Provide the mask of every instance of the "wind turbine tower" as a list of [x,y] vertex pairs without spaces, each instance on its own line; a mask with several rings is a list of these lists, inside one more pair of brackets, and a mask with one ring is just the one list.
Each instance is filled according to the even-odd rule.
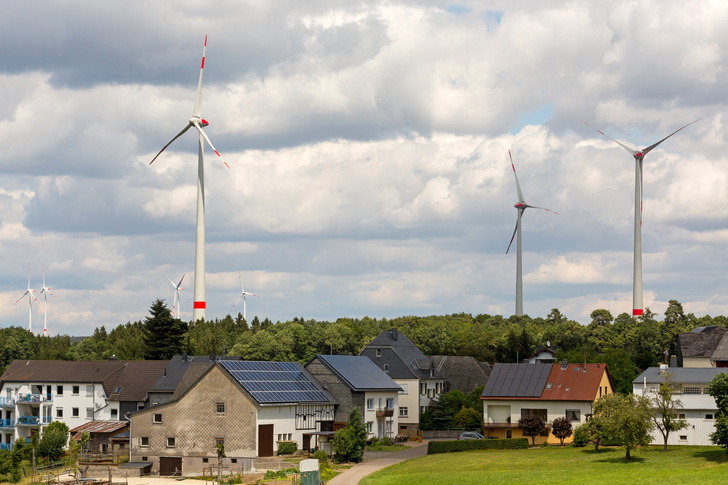
[[236,301],[232,308],[234,309],[238,303],[242,300],[243,302],[243,318],[247,323],[246,308],[246,296],[253,296],[258,297],[258,295],[245,291],[240,273],[239,272],[239,277],[241,289],[241,292],[239,297]]
[[44,325],[43,336],[47,336],[47,295],[55,296],[51,292],[50,288],[46,286],[45,281],[45,267],[42,271],[43,277],[43,286],[36,299],[43,296],[44,300]]
[[528,205],[525,200],[518,180],[515,168],[510,150],[508,152],[516,182],[518,201],[514,206],[518,210],[516,225],[511,239],[506,252],[508,254],[514,238],[517,234],[517,254],[516,277],[516,316],[523,316],[523,293],[522,270],[522,232],[521,228],[523,214],[527,208],[534,208],[548,211],[558,215],[558,213],[545,208]]
[[[611,137],[599,130],[595,129],[600,134],[618,144],[634,157],[635,163],[635,188],[634,229],[633,272],[633,316],[639,316],[643,315],[644,309],[643,305],[642,256],[641,228],[642,224],[643,196],[643,160],[646,155],[655,148],[670,137],[690,125],[700,120],[698,119],[675,131],[661,140],[640,151],[633,149]],[[591,127],[588,123],[584,122],[586,125]]]
[[29,321],[28,324],[28,331],[32,333],[32,303],[35,298],[34,298],[33,294],[36,290],[30,288],[30,267],[28,270],[28,285],[27,289],[18,299],[14,304],[14,306],[22,299],[27,296],[28,298]]
[[201,117],[202,83],[205,59],[207,36],[205,36],[197,93],[192,116],[187,122],[187,126],[159,151],[149,164],[154,162],[165,149],[188,130],[194,127],[198,132],[198,166],[197,189],[197,209],[196,232],[194,288],[193,321],[204,320],[206,315],[205,264],[205,212],[204,189],[204,147],[205,141],[225,165],[230,168],[212,144],[203,128],[209,125],[208,121]]

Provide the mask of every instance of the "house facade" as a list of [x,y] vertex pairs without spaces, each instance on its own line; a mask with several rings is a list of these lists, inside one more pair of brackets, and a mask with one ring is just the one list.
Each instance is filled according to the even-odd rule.
[[445,390],[445,380],[436,367],[432,359],[427,357],[404,335],[396,329],[392,329],[382,332],[369,343],[359,355],[367,357],[378,367],[386,373],[402,388],[402,392],[399,396],[399,414],[397,434],[406,434],[412,437],[418,432],[421,413],[425,411],[432,401],[440,396]]
[[[668,367],[664,365],[660,367],[650,367],[633,381],[633,393],[637,395],[649,396],[657,390],[662,382],[669,378],[677,386],[672,399],[680,401],[680,408],[677,412],[678,418],[686,420],[688,424],[687,428],[671,433],[668,437],[668,445],[712,445],[709,435],[715,431],[715,418],[717,411],[717,406],[713,397],[708,394],[707,388],[714,377],[721,373],[728,372],[727,368],[704,367],[694,368]],[[664,444],[664,439],[658,430],[653,430],[651,443],[656,444]]]
[[360,410],[370,438],[394,437],[397,433],[399,418],[399,394],[403,389],[383,371],[365,356],[333,355],[315,355],[305,366],[306,370],[321,383],[323,387],[337,399],[338,403],[334,421],[334,431],[347,423],[349,412],[355,407]]
[[[550,431],[550,422],[559,417],[566,417],[570,419],[573,427],[583,424],[592,415],[594,402],[603,395],[614,393],[614,387],[605,364],[495,364],[482,395],[484,418],[483,430],[486,437],[501,438],[519,438],[524,436],[518,426],[518,420],[530,413],[539,416],[543,419],[547,427],[546,431],[536,438],[536,443],[560,443],[559,439],[553,436]],[[569,442],[574,438],[570,437],[564,441]]]
[[253,458],[273,456],[279,442],[295,442],[299,448],[304,447],[306,435],[331,428],[336,401],[297,363],[285,362],[260,362],[221,360],[211,366],[182,393],[170,401],[131,414],[131,462],[152,462],[152,471],[166,476],[178,472],[185,475],[202,473],[203,468],[217,463],[217,443],[223,444],[226,455],[222,463],[234,471]]

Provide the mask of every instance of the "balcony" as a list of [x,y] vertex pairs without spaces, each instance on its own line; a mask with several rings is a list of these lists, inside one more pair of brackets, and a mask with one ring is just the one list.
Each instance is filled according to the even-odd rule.
[[0,407],[7,408],[16,406],[15,405],[15,398],[11,397],[0,397]]
[[53,395],[50,393],[44,393],[42,394],[19,394],[17,400],[16,399],[17,404],[33,404],[45,402],[53,402]]
[[376,416],[377,418],[388,417],[393,417],[394,413],[394,409],[392,408],[380,408],[376,410]]
[[30,415],[32,416],[20,416],[17,420],[16,426],[36,426],[41,424],[46,426],[52,422],[52,416],[44,416],[41,418],[40,416],[36,416]]
[[0,419],[0,429],[5,430],[13,430],[15,427],[15,420],[13,419]]
[[13,446],[13,443],[0,443],[0,450],[12,450]]

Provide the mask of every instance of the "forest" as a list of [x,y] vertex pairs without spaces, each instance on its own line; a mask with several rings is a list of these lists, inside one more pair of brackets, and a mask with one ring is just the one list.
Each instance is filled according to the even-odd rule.
[[[304,363],[317,354],[358,354],[368,342],[381,331],[396,328],[413,341],[425,355],[464,355],[490,363],[516,362],[533,354],[536,349],[549,343],[558,351],[557,357],[572,362],[603,362],[608,364],[615,386],[620,393],[631,393],[631,381],[644,369],[663,361],[665,354],[675,354],[678,334],[702,326],[718,325],[727,326],[728,318],[685,314],[681,304],[675,300],[670,301],[661,320],[647,308],[643,316],[635,318],[626,313],[615,316],[605,309],[593,310],[590,324],[582,325],[554,309],[545,317],[457,314],[438,316],[404,316],[390,319],[362,318],[341,318],[331,322],[296,317],[284,322],[253,318],[248,324],[240,314],[217,320],[186,323],[174,319],[163,301],[158,300],[150,306],[150,316],[143,321],[128,322],[111,329],[99,326],[90,337],[81,338],[62,335],[51,337],[36,336],[19,327],[0,328],[0,372],[15,359],[107,360],[114,356],[120,360],[171,357],[170,353],[186,352],[192,355],[238,355],[247,360],[296,361]],[[160,334],[175,333],[174,345]]]

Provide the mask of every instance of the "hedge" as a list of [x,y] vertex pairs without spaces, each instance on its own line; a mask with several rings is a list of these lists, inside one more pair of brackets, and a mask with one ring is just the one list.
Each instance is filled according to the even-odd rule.
[[444,453],[461,451],[476,450],[496,450],[519,449],[527,449],[529,445],[528,438],[518,438],[514,439],[494,439],[470,440],[429,441],[428,445],[428,454]]

